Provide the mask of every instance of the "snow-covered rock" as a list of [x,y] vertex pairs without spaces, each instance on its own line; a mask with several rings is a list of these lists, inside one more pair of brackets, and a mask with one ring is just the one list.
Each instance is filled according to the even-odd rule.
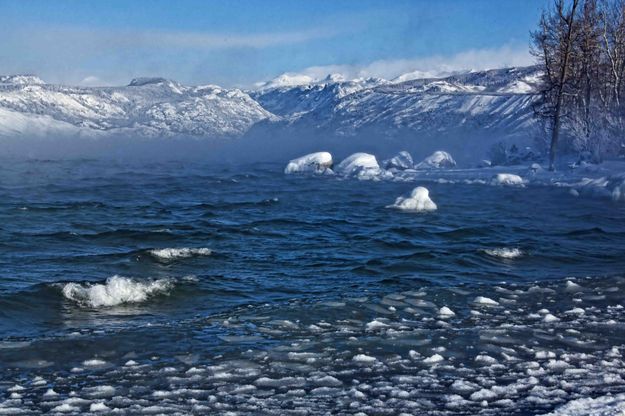
[[416,187],[411,193],[409,197],[398,197],[393,205],[387,206],[390,208],[394,208],[406,211],[420,212],[425,211],[433,211],[437,209],[437,205],[430,199],[428,189],[424,187]]
[[495,185],[512,186],[520,186],[520,187],[524,186],[523,179],[519,176],[514,174],[504,173],[498,173],[491,179],[491,184]]
[[351,155],[344,159],[336,168],[336,173],[349,177],[356,177],[360,179],[381,179],[389,176],[390,174],[382,169],[381,169],[375,156],[371,154],[359,152]]
[[332,155],[328,152],[316,152],[291,160],[287,165],[284,171],[287,174],[308,172],[315,173],[330,173],[333,163]]
[[398,154],[391,158],[382,162],[382,166],[386,169],[393,169],[400,170],[413,169],[414,165],[413,159],[409,152],[405,151],[398,152]]
[[431,155],[426,158],[415,167],[418,169],[445,168],[448,168],[456,166],[456,162],[450,154],[444,151],[436,151]]

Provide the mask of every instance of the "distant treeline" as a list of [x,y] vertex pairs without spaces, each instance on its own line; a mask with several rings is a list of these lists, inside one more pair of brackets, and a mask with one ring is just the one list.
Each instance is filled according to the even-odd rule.
[[[552,169],[557,148],[576,152],[592,162],[622,154],[625,147],[625,61],[625,0],[555,0],[542,14],[537,31],[532,32],[532,51],[543,70],[543,76],[540,93],[541,97],[535,107],[536,114],[542,121],[547,133],[545,143],[549,147],[550,165]],[[559,144],[560,135],[564,138]]]

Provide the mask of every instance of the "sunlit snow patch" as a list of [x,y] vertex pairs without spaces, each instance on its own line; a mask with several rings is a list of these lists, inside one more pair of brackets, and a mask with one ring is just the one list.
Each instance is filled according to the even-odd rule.
[[416,165],[417,170],[418,169],[447,168],[456,166],[456,163],[452,156],[447,152],[443,151],[436,151],[431,155],[424,159],[423,161]]
[[437,209],[437,205],[430,199],[428,189],[424,187],[416,187],[411,193],[410,197],[398,197],[394,204],[387,206],[387,208],[396,208],[401,210],[417,212],[428,211],[433,211]]
[[332,173],[333,158],[329,152],[316,152],[291,160],[287,165],[284,171],[285,174],[302,173]]
[[63,295],[68,299],[89,307],[108,307],[128,303],[137,303],[144,302],[151,295],[162,293],[167,293],[173,286],[173,281],[170,279],[164,279],[142,282],[129,278],[116,275],[107,279],[105,283],[101,284],[92,284],[68,283],[63,286],[62,291]]

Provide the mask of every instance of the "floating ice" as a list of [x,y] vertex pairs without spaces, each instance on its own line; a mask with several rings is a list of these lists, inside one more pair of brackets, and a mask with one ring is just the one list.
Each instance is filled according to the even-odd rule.
[[489,306],[496,306],[500,304],[496,301],[490,298],[481,296],[479,296],[474,299],[474,303],[477,304]]
[[573,400],[544,416],[612,416],[625,414],[625,392],[618,394],[610,394],[595,398],[584,398]]
[[383,161],[382,164],[385,169],[393,169],[400,170],[413,169],[414,165],[413,159],[409,152],[405,151],[402,151],[390,159]]
[[162,260],[171,260],[183,258],[187,258],[195,256],[207,256],[212,254],[212,250],[207,248],[164,248],[162,249],[154,249],[149,251],[150,255]]
[[439,311],[439,317],[443,318],[444,319],[452,317],[456,315],[455,312],[446,306],[443,306]]
[[500,173],[496,175],[491,179],[491,184],[495,185],[512,186],[517,186],[521,187],[524,186],[523,179],[519,176],[514,174],[504,173]]
[[89,284],[69,283],[65,284],[62,290],[63,294],[66,298],[85,306],[94,307],[108,307],[128,303],[137,303],[145,301],[149,296],[160,293],[167,293],[173,286],[173,281],[170,279],[164,279],[142,282],[129,278],[116,275],[107,279],[104,284]]
[[456,162],[450,154],[444,151],[436,151],[414,167],[420,169],[443,168],[448,168],[456,166]]
[[430,199],[428,189],[424,187],[416,187],[411,193],[410,197],[398,197],[393,205],[390,205],[386,207],[401,209],[401,210],[418,212],[425,211],[433,211],[437,209],[437,205]]
[[521,257],[524,253],[520,249],[516,248],[507,248],[503,247],[505,248],[486,249],[483,251],[487,254],[494,257],[509,259]]
[[351,359],[356,362],[367,363],[371,363],[377,361],[377,360],[375,357],[369,356],[365,354],[358,354]]
[[306,172],[309,173],[332,173],[331,169],[333,164],[333,160],[332,155],[328,152],[316,152],[291,160],[287,165],[284,171],[285,174],[302,173]]
[[436,354],[424,359],[423,362],[428,364],[432,364],[440,362],[444,360],[443,356],[442,356],[439,354]]

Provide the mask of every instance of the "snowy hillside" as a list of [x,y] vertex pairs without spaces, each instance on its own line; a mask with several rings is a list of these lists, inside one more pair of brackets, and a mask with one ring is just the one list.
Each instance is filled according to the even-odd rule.
[[495,141],[532,142],[534,123],[532,107],[538,74],[536,68],[528,67],[463,73],[443,78],[412,79],[414,73],[389,81],[377,78],[346,80],[337,73],[318,80],[302,75],[283,75],[260,85],[253,91],[228,90],[215,86],[187,86],[162,78],[139,78],[122,87],[73,87],[47,84],[33,75],[0,76],[0,137],[120,137],[125,139],[139,137],[244,138],[244,144],[257,144],[260,151],[275,152],[276,146],[266,146],[267,140],[294,155],[308,149],[315,151],[321,146],[337,151],[380,150],[386,148],[390,154],[405,149],[422,158],[441,148],[460,154],[468,154],[468,147],[480,158]]
[[123,135],[145,137],[238,137],[247,131],[251,125],[272,115],[245,93],[238,90],[227,90],[213,85],[189,87],[161,78],[142,78],[133,80],[128,86],[93,88],[50,85],[33,76],[0,76],[0,136],[22,136],[77,135],[89,137],[100,137],[110,135]]
[[317,135],[331,151],[334,145],[356,150],[349,145],[356,142],[372,150],[383,143],[398,144],[425,156],[443,145],[458,153],[466,153],[467,147],[477,147],[482,154],[496,141],[515,141],[521,144],[531,143],[535,133],[532,103],[536,98],[534,93],[540,75],[535,67],[526,67],[463,73],[439,79],[432,78],[395,82],[373,79],[352,81],[318,82],[311,85],[283,86],[261,90],[250,94],[266,109],[282,117],[282,121],[265,123],[260,134],[273,136],[281,134],[294,140],[309,141],[308,136]]

